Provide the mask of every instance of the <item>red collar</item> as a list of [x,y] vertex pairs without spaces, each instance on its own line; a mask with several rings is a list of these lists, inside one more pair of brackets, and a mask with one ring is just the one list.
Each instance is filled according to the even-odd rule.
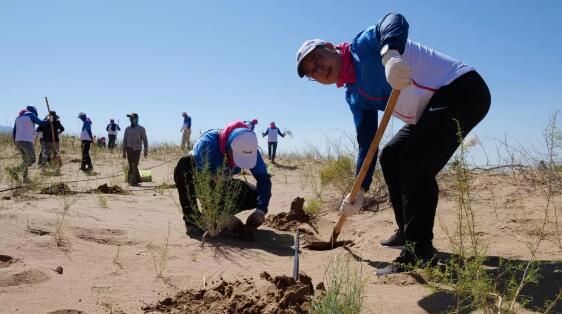
[[343,43],[336,46],[340,53],[342,58],[341,68],[339,76],[336,85],[338,88],[343,86],[346,84],[351,84],[356,82],[355,70],[349,44],[347,43]]

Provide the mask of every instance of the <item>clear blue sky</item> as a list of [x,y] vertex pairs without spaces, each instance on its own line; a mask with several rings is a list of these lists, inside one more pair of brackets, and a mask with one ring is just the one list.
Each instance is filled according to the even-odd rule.
[[140,113],[140,123],[147,128],[150,139],[160,141],[179,141],[182,110],[193,116],[194,133],[222,126],[229,120],[258,118],[260,132],[272,119],[283,129],[291,129],[295,139],[280,140],[280,151],[317,142],[324,132],[338,128],[353,132],[352,117],[343,96],[345,90],[319,85],[297,77],[295,67],[295,51],[306,38],[322,38],[337,43],[351,40],[357,32],[374,23],[388,11],[403,13],[410,23],[410,38],[442,51],[475,67],[486,79],[492,92],[492,108],[486,119],[475,131],[483,140],[489,137],[503,138],[506,132],[512,140],[526,144],[538,143],[549,115],[562,108],[562,2],[558,1],[218,1],[2,1],[0,7],[0,123],[11,125],[19,109],[28,104],[37,105],[42,116],[45,112],[43,97],[47,96],[69,130],[77,133],[79,126],[76,114],[81,111],[87,112],[94,122],[94,132],[101,135],[109,118],[114,117],[126,125],[125,113],[133,111]]

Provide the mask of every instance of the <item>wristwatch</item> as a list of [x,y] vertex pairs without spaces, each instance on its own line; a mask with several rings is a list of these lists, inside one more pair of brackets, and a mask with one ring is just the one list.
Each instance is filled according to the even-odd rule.
[[389,45],[387,44],[386,44],[381,48],[380,53],[381,57],[382,57],[387,53],[389,49]]

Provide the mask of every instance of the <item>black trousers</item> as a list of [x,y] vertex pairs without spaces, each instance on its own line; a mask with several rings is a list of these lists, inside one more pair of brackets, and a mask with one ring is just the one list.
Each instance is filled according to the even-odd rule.
[[459,146],[459,141],[457,121],[460,126],[461,134],[463,138],[483,119],[489,110],[491,99],[489,90],[485,82],[477,72],[473,71],[461,76],[448,85],[441,88],[433,95],[416,125],[405,125],[388,143],[382,150],[380,161],[383,173],[388,187],[397,225],[407,241],[414,243],[414,249],[421,251],[432,247],[434,219],[438,200],[438,188],[436,177],[439,171],[443,168]]
[[117,136],[113,134],[108,134],[108,147],[109,149],[113,149],[115,146],[116,138]]
[[85,171],[89,171],[93,169],[93,166],[91,161],[90,152],[91,141],[83,140],[82,141],[82,146],[81,144],[82,152],[81,170]]
[[135,185],[141,183],[141,178],[139,168],[138,169],[140,159],[141,151],[142,150],[134,150],[127,146],[126,151],[128,163],[128,171],[127,176],[129,185]]
[[270,160],[274,161],[275,159],[277,146],[277,142],[268,142],[268,156]]
[[[197,217],[200,213],[198,209],[194,174],[196,170],[194,156],[188,155],[181,158],[178,162],[174,170],[174,179],[178,193],[180,202],[182,209],[184,222],[187,224],[193,224]],[[256,189],[244,181],[236,179],[232,179],[229,183],[238,185],[237,189],[234,189],[239,193],[234,197],[236,205],[235,208],[235,213],[245,210],[256,208],[258,194]]]

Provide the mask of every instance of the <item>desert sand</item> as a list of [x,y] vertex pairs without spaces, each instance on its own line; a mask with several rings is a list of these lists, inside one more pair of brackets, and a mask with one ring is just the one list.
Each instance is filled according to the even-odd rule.
[[[56,182],[79,181],[67,183],[69,188],[80,193],[69,195],[41,195],[38,189],[19,193],[12,190],[1,193],[0,214],[0,313],[141,313],[184,290],[210,288],[221,282],[250,281],[259,287],[268,283],[259,276],[265,271],[272,276],[293,275],[294,232],[276,230],[264,225],[256,232],[254,241],[215,239],[201,247],[199,242],[186,236],[175,188],[154,188],[161,183],[173,184],[172,173],[179,154],[162,154],[141,160],[140,169],[151,169],[153,182],[130,188],[123,182],[121,155],[102,152],[94,156],[95,175],[87,176],[78,170],[79,164],[71,162],[77,155],[65,154],[61,176],[45,177],[41,183],[44,187]],[[362,313],[439,313],[454,305],[454,299],[451,295],[430,289],[422,277],[407,273],[378,277],[373,275],[374,269],[388,264],[399,254],[398,250],[380,247],[378,242],[391,234],[395,228],[392,209],[384,196],[347,221],[339,240],[353,240],[353,244],[326,251],[312,251],[301,248],[300,271],[311,277],[314,286],[324,281],[326,267],[336,256],[353,256],[353,262],[360,266],[366,279]],[[520,173],[509,170],[505,171],[475,171],[472,192],[478,234],[487,247],[491,267],[501,257],[522,265],[531,258],[526,242],[533,240],[542,222],[546,201],[539,184]],[[545,239],[537,252],[536,258],[540,261],[540,281],[525,288],[522,294],[534,298],[519,311],[524,312],[539,312],[546,301],[555,297],[562,285],[562,251],[556,236],[557,231],[553,223],[548,225]],[[290,211],[291,201],[297,197],[312,198],[313,192],[304,179],[303,170],[309,161],[280,157],[277,165],[270,165],[273,183],[273,193],[268,216]],[[451,247],[445,230],[456,228],[456,201],[451,191],[454,184],[446,174],[440,176],[441,195],[434,228],[435,236],[434,244],[444,258],[450,257]],[[327,240],[338,217],[334,200],[326,193],[326,202],[311,228],[319,238]],[[86,193],[102,184],[122,186],[128,194],[104,194]],[[8,148],[4,162],[20,162],[14,152]],[[60,225],[65,204],[71,206]],[[559,210],[561,197],[559,192],[555,198]],[[40,171],[34,165],[33,176],[38,177]],[[5,177],[0,189],[9,188]],[[244,221],[248,211],[237,215]],[[552,311],[562,312],[560,303]],[[60,238],[55,237],[58,226]]]

